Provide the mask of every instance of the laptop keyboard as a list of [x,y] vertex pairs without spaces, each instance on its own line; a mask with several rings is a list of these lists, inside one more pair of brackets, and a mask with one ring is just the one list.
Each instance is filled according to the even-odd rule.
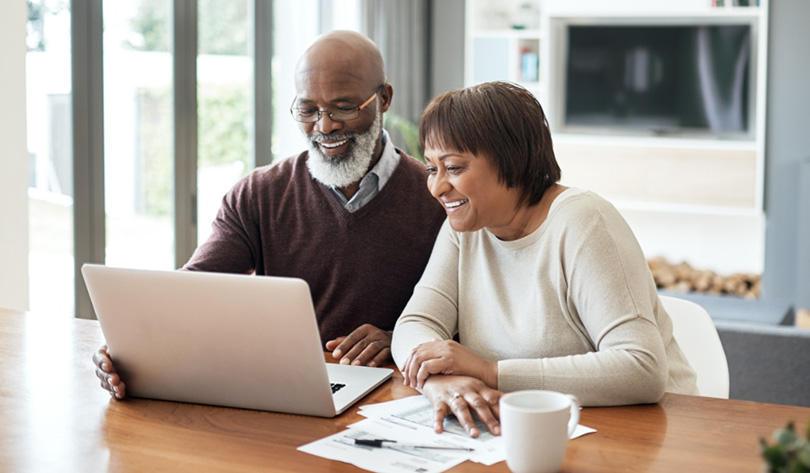
[[345,384],[337,383],[330,383],[331,387],[332,394],[336,393],[338,391],[344,387],[345,387]]

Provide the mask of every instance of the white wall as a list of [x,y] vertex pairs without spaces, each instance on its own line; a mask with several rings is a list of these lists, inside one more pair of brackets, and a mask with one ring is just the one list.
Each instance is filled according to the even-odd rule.
[[0,307],[22,310],[28,310],[28,215],[27,211],[28,163],[26,140],[25,73],[27,3],[19,0],[0,2],[0,80]]

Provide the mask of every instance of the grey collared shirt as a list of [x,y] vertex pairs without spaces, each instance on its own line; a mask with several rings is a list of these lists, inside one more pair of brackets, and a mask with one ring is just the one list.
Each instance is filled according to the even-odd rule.
[[383,129],[383,149],[381,157],[377,163],[361,180],[359,184],[359,189],[349,201],[338,187],[329,187],[339,201],[348,211],[352,213],[360,209],[374,198],[381,190],[390,178],[397,166],[400,158],[389,138],[387,132]]

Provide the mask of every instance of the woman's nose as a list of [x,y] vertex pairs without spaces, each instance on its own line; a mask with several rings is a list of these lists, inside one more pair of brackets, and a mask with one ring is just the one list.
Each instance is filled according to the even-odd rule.
[[443,174],[437,171],[437,173],[433,175],[428,177],[428,185],[430,193],[437,199],[441,197],[451,187]]

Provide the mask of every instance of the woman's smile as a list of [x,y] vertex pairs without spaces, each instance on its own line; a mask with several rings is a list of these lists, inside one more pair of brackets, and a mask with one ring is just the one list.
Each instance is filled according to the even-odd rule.
[[469,202],[469,199],[459,199],[461,200],[447,201],[442,201],[443,204],[448,214],[457,211],[459,207]]

